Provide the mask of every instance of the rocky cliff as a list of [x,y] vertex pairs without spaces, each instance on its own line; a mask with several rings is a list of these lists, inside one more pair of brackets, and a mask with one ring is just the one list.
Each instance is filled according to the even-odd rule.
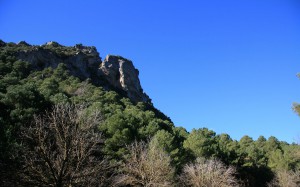
[[102,63],[101,62],[100,68],[100,72],[104,74],[106,79],[110,84],[119,89],[124,90],[129,98],[134,98],[134,100],[136,100],[146,102],[150,99],[149,98],[146,94],[144,94],[138,77],[139,75],[139,71],[134,67],[132,62],[131,61],[119,56],[108,55]]
[[38,46],[36,45],[30,45],[23,41],[17,44],[13,43],[6,43],[0,40],[0,50],[9,50],[10,47],[14,49],[14,56],[18,59],[29,62],[34,70],[41,70],[48,67],[56,68],[61,63],[65,64],[72,75],[80,78],[81,80],[90,79],[92,83],[102,86],[107,89],[114,89],[123,93],[134,102],[151,102],[147,94],[144,93],[139,81],[139,71],[134,67],[133,63],[129,60],[119,56],[108,55],[103,62],[95,47],[89,47],[78,44],[72,47],[68,47],[61,45],[56,42],[47,42],[46,44]]

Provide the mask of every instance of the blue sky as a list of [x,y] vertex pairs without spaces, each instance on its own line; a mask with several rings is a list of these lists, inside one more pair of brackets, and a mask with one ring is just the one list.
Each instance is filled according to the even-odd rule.
[[53,0],[49,1],[31,0],[0,0],[0,38],[7,42],[18,42],[25,39],[28,43],[40,45],[48,41],[56,41],[64,45],[73,45],[80,43],[87,45],[96,46],[102,58],[109,54],[116,54],[132,60],[140,72],[141,84],[145,91],[152,99],[154,105],[172,119],[176,126],[182,126],[188,129],[206,127],[220,133],[227,133],[236,140],[247,134],[255,139],[260,135],[267,137],[273,135],[286,142],[300,141],[300,119],[291,109],[293,101],[300,101],[300,80],[295,76],[300,70],[300,2],[296,0],[211,0],[207,1],[195,0],[180,1],[136,0],[100,0],[70,1]]

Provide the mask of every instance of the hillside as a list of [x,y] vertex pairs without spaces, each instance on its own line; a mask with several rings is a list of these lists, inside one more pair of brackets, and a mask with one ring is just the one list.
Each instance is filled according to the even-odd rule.
[[[171,175],[166,178],[159,178],[153,186],[198,186],[191,183],[185,169],[190,164],[206,164],[200,160],[205,159],[209,161],[219,160],[224,168],[229,167],[235,167],[237,171],[230,176],[236,178],[234,183],[226,184],[228,186],[266,186],[276,176],[276,172],[281,171],[290,172],[290,176],[298,171],[300,167],[300,147],[295,144],[290,144],[280,141],[274,137],[265,138],[261,136],[256,141],[247,135],[238,141],[231,139],[228,134],[218,134],[206,128],[193,129],[190,133],[182,127],[176,127],[170,119],[152,105],[150,97],[144,92],[138,77],[139,73],[130,60],[119,56],[109,55],[102,60],[95,47],[87,47],[80,44],[70,47],[61,45],[56,42],[49,42],[43,45],[31,45],[25,42],[16,43],[7,43],[0,41],[0,168],[0,181],[5,186],[25,186],[29,185],[38,186],[65,186],[70,185],[77,186],[88,185],[92,186],[96,184],[85,184],[86,180],[69,179],[73,172],[68,170],[65,175],[56,176],[53,168],[47,173],[51,164],[43,165],[43,151],[47,150],[47,142],[51,145],[46,155],[54,155],[48,160],[60,158],[61,149],[59,145],[55,146],[59,142],[56,136],[61,133],[68,138],[62,139],[71,145],[73,129],[64,131],[68,123],[79,126],[74,132],[83,134],[74,146],[67,150],[73,151],[80,147],[77,143],[93,140],[98,142],[88,141],[88,147],[81,151],[90,150],[90,144],[96,144],[89,156],[100,166],[104,161],[108,165],[100,168],[96,174],[85,178],[93,181],[91,176],[98,176],[103,170],[102,181],[96,181],[98,186],[124,185],[135,186],[145,186],[144,177],[139,176],[142,172],[131,173],[135,170],[126,168],[135,166],[127,160],[137,158],[147,152],[146,156],[133,162],[137,164],[143,161],[152,162],[146,167],[155,167],[158,158],[162,163],[156,167],[165,169]],[[42,126],[54,116],[63,119],[70,114],[60,115],[60,111],[72,111],[75,107],[81,114],[65,121],[57,131],[51,131],[51,126]],[[73,158],[71,153],[64,161],[72,168],[79,160],[70,162],[68,158]],[[87,159],[84,164],[90,169],[95,166]],[[88,132],[84,131],[84,127],[90,124],[95,124]],[[152,175],[159,175],[160,169],[152,169]],[[42,130],[46,139],[39,139],[43,136],[36,136]],[[40,159],[34,160],[30,159],[25,155],[29,155]],[[62,106],[75,106],[67,110]],[[48,177],[49,173],[53,174],[54,178]],[[130,183],[137,178],[139,182]],[[34,172],[29,168],[38,168]],[[43,128],[37,128],[37,123]],[[55,111],[55,115],[48,115]],[[131,176],[130,180],[124,176]],[[36,179],[41,178],[42,182]]]

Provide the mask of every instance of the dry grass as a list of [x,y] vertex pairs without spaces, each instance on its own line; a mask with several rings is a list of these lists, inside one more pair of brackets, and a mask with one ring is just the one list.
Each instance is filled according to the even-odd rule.
[[181,182],[183,186],[202,187],[233,187],[238,186],[238,183],[234,175],[236,174],[236,170],[232,167],[226,167],[223,163],[219,161],[214,159],[206,160],[203,158],[198,158],[195,163],[188,164],[183,168],[183,172],[181,176],[180,177]]

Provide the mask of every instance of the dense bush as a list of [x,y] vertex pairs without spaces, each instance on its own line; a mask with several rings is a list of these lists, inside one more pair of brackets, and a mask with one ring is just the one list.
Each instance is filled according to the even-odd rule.
[[275,172],[275,176],[273,180],[269,183],[268,182],[268,187],[298,187],[300,184],[300,175],[299,171],[300,170],[296,171],[280,170]]
[[236,178],[235,179],[236,172],[235,168],[231,166],[228,167],[222,163],[222,162],[215,159],[211,159],[207,160],[200,157],[196,159],[195,163],[191,163],[184,166],[181,176],[180,175],[181,182],[183,186],[202,187],[231,187],[238,186],[238,182]]
[[129,151],[129,155],[124,156],[124,161],[120,168],[121,168],[121,173],[115,177],[114,185],[119,186],[127,186],[125,185],[134,186],[162,187],[174,186],[174,178],[175,174],[174,169],[171,165],[171,158],[162,150],[155,146],[157,145],[151,142],[147,144],[144,142],[135,142],[125,148]]

